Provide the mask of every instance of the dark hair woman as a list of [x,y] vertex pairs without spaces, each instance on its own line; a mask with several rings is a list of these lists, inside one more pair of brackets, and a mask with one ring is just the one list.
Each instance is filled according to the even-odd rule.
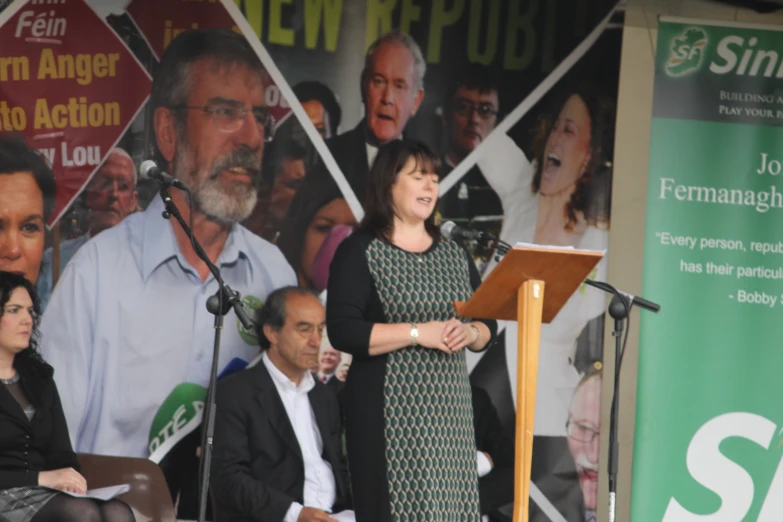
[[314,288],[312,277],[313,262],[319,250],[332,228],[339,225],[356,225],[356,220],[347,203],[333,179],[329,176],[309,176],[294,197],[278,238],[277,245],[296,272],[300,286]]
[[604,231],[608,228],[609,214],[609,200],[601,197],[606,190],[599,177],[606,164],[605,143],[607,134],[611,136],[611,116],[602,106],[601,101],[586,89],[577,89],[569,92],[560,99],[553,117],[542,121],[536,141],[536,168],[532,182],[532,192],[538,195],[538,214],[534,242],[541,244],[577,245],[590,226]]
[[469,254],[454,242],[441,238],[434,219],[441,162],[427,147],[419,141],[395,140],[381,148],[370,172],[364,219],[356,231],[341,243],[332,262],[328,284],[327,329],[334,348],[354,355],[344,391],[346,436],[356,518],[358,522],[409,520],[448,522],[479,522],[478,479],[471,393],[463,347],[478,352],[487,346],[497,327],[493,321],[464,322],[454,317],[453,300],[467,300],[481,281]]
[[86,494],[87,482],[80,473],[77,458],[73,451],[58,392],[53,379],[53,370],[40,356],[37,345],[38,333],[39,301],[33,286],[23,275],[0,271],[0,522],[77,522],[81,521],[132,522],[135,518],[130,508],[120,500],[101,501],[88,498],[77,498],[66,493]]

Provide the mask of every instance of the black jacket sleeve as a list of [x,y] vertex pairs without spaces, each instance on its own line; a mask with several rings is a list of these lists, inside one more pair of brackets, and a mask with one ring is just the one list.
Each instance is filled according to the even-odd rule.
[[72,467],[80,471],[77,457],[72,448],[69,434],[60,399],[50,366],[18,357],[15,366],[21,377],[21,386],[28,399],[35,407],[36,413],[31,423],[22,424],[9,413],[8,408],[12,406],[21,413],[15,400],[7,391],[1,401],[3,405],[0,414],[0,444],[3,448],[0,458],[0,490],[38,485],[38,472]]
[[[465,252],[467,259],[471,285],[474,291],[481,285],[482,281],[474,262],[466,250]],[[482,350],[471,350],[475,352],[481,352],[487,349],[495,339],[497,334],[497,323],[495,320],[475,319],[475,321],[484,323],[488,328],[490,332],[490,338]]]
[[38,471],[34,471],[0,470],[0,490],[9,489],[19,487],[35,486],[38,485]]
[[513,501],[514,467],[514,421],[510,421],[505,429],[488,393],[481,387],[471,386],[477,449],[490,455],[493,462],[493,468],[487,475],[479,478],[479,493],[481,510],[481,514],[487,514],[493,509]]
[[79,472],[80,469],[77,457],[72,448],[69,433],[57,387],[53,380],[51,381],[52,397],[51,409],[49,413],[52,425],[51,441],[49,446],[44,453],[45,463],[45,470],[54,470],[66,468],[72,468]]
[[374,286],[365,255],[367,239],[363,233],[355,232],[342,242],[336,251],[330,267],[327,296],[327,334],[332,345],[339,351],[348,353],[358,358],[369,358],[370,338],[374,323],[368,319]]
[[350,478],[347,459],[343,441],[344,434],[342,418],[342,413],[338,394],[332,393],[330,396],[330,414],[331,424],[330,428],[331,432],[336,434],[335,445],[338,453],[339,469],[335,471],[335,475],[339,475],[340,479],[345,490],[345,495],[339,507],[343,510],[346,509],[352,509],[352,497],[350,484]]

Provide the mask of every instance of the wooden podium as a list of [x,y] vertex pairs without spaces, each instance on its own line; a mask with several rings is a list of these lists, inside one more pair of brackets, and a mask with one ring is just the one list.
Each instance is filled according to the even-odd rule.
[[550,323],[603,257],[603,252],[550,247],[525,246],[511,248],[468,301],[455,303],[457,314],[463,317],[514,321],[518,321],[517,396],[515,453],[514,522],[527,522],[530,490],[534,416],[541,323]]

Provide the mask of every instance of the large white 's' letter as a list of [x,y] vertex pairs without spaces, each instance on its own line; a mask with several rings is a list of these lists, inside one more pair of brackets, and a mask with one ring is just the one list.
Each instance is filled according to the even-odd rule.
[[720,453],[719,444],[728,437],[740,437],[748,439],[767,449],[775,433],[776,427],[770,420],[755,414],[736,412],[718,416],[705,423],[695,434],[689,444],[686,461],[689,472],[696,481],[719,496],[722,502],[720,507],[716,512],[709,514],[694,514],[683,507],[675,498],[671,498],[661,522],[742,522],[752,504],[754,492],[753,480],[746,470]]

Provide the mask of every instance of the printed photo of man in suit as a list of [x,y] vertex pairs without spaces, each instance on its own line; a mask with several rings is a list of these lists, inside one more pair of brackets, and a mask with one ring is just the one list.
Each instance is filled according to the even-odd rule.
[[363,201],[368,173],[378,151],[379,146],[401,138],[405,127],[418,110],[424,97],[424,75],[427,66],[419,47],[409,35],[397,30],[384,34],[367,49],[361,78],[364,119],[353,129],[326,142],[328,147],[359,201]]
[[215,444],[212,465],[212,488],[220,521],[295,522],[334,521],[329,515],[350,508],[349,480],[341,442],[341,422],[336,395],[314,377],[312,371],[318,367],[318,356],[325,323],[325,309],[315,294],[303,288],[285,287],[270,294],[259,312],[257,322],[263,353],[261,362],[251,368],[225,378],[218,383],[216,394]]
[[[325,142],[358,199],[363,202],[366,189],[366,178],[380,146],[391,141],[401,138],[408,122],[417,112],[424,98],[424,80],[426,65],[421,49],[412,37],[398,30],[393,30],[380,37],[368,48],[361,77],[361,90],[365,117],[352,129]],[[314,175],[330,175],[322,163],[320,168],[314,171]]]
[[328,386],[339,386],[340,381],[336,377],[336,371],[341,361],[341,353],[333,348],[327,338],[327,342],[323,343],[319,358],[318,372],[316,376],[320,381]]
[[[417,113],[424,97],[424,79],[426,64],[421,49],[411,36],[398,30],[393,30],[379,37],[367,50],[361,78],[361,90],[365,116],[354,128],[325,142],[355,196],[362,204],[365,197],[368,173],[380,146],[402,137],[409,120]],[[276,242],[297,272],[301,286],[315,287],[310,278],[312,260],[330,229],[336,225],[355,224],[353,214],[341,190],[323,161],[319,161],[313,169],[308,170],[301,187],[293,198]]]

